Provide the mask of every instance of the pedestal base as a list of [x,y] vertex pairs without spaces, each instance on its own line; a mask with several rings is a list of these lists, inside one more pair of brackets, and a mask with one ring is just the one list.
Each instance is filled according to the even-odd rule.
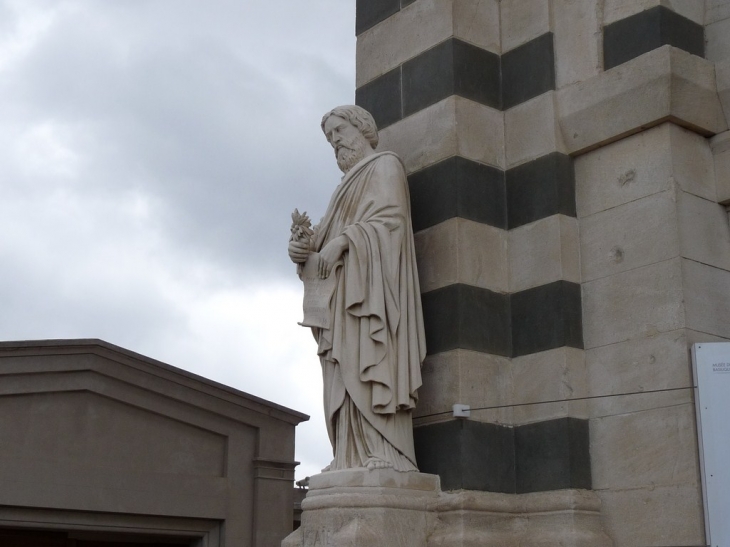
[[310,478],[310,489],[302,505],[302,526],[284,540],[281,547],[424,547],[427,543],[427,538],[436,527],[436,509],[440,492],[438,476],[414,472],[405,473],[389,470],[351,469],[324,473]]
[[600,517],[600,500],[594,491],[568,489],[525,494],[510,494],[469,491],[445,492],[440,494],[438,511],[438,524],[436,530],[429,536],[428,547],[612,547],[613,541],[605,534]]
[[285,539],[281,547],[611,547],[613,543],[603,530],[600,518],[600,500],[594,492],[586,490],[565,490],[525,494],[509,494],[469,491],[441,492],[439,476],[420,473],[402,473],[390,470],[352,469],[325,473],[311,477],[309,491],[302,505],[302,523],[300,528]]

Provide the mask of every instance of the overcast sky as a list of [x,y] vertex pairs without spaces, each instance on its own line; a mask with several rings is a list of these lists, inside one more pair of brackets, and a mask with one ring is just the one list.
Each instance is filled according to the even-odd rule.
[[311,415],[311,420],[297,427],[298,478],[315,473],[330,461],[331,451],[323,423],[320,367],[311,333],[295,323],[301,319],[301,285],[286,254],[291,212],[296,206],[318,221],[340,176],[333,154],[319,127],[323,112],[354,100],[354,0],[0,0],[0,339],[99,338]]

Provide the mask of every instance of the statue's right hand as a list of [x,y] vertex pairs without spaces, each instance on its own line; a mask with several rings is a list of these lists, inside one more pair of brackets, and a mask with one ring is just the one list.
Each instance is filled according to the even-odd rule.
[[289,256],[291,260],[295,263],[301,263],[305,262],[309,254],[309,245],[307,241],[290,240],[288,250]]

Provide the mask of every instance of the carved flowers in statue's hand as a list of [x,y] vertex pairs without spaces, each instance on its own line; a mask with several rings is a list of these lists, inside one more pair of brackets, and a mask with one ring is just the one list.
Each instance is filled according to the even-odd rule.
[[288,251],[290,259],[295,263],[304,263],[306,260],[310,251],[310,245],[313,232],[310,220],[306,213],[300,214],[296,208],[292,215],[291,237],[289,243]]
[[320,252],[319,257],[319,276],[322,280],[328,277],[333,267],[340,259],[344,253],[349,247],[349,241],[347,237],[342,235],[327,243]]

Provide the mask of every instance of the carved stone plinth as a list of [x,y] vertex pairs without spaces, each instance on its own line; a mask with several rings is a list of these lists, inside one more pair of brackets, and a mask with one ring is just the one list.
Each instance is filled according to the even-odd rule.
[[604,531],[600,518],[600,499],[593,491],[572,489],[524,494],[510,494],[469,491],[445,492],[440,494],[438,508],[438,526],[428,540],[427,547],[610,547],[614,544]]
[[509,494],[469,491],[441,492],[439,476],[420,473],[401,473],[389,470],[352,469],[321,474],[310,478],[310,490],[302,504],[302,526],[282,542],[283,547],[612,547],[613,541],[605,534],[600,517],[600,500],[594,492],[587,490],[563,490],[524,494]]
[[398,472],[391,470],[350,469],[325,473],[311,477],[309,491],[302,505],[302,526],[283,541],[282,547],[421,547],[427,545],[427,538],[436,526],[436,512],[440,491],[439,476],[414,472]]

